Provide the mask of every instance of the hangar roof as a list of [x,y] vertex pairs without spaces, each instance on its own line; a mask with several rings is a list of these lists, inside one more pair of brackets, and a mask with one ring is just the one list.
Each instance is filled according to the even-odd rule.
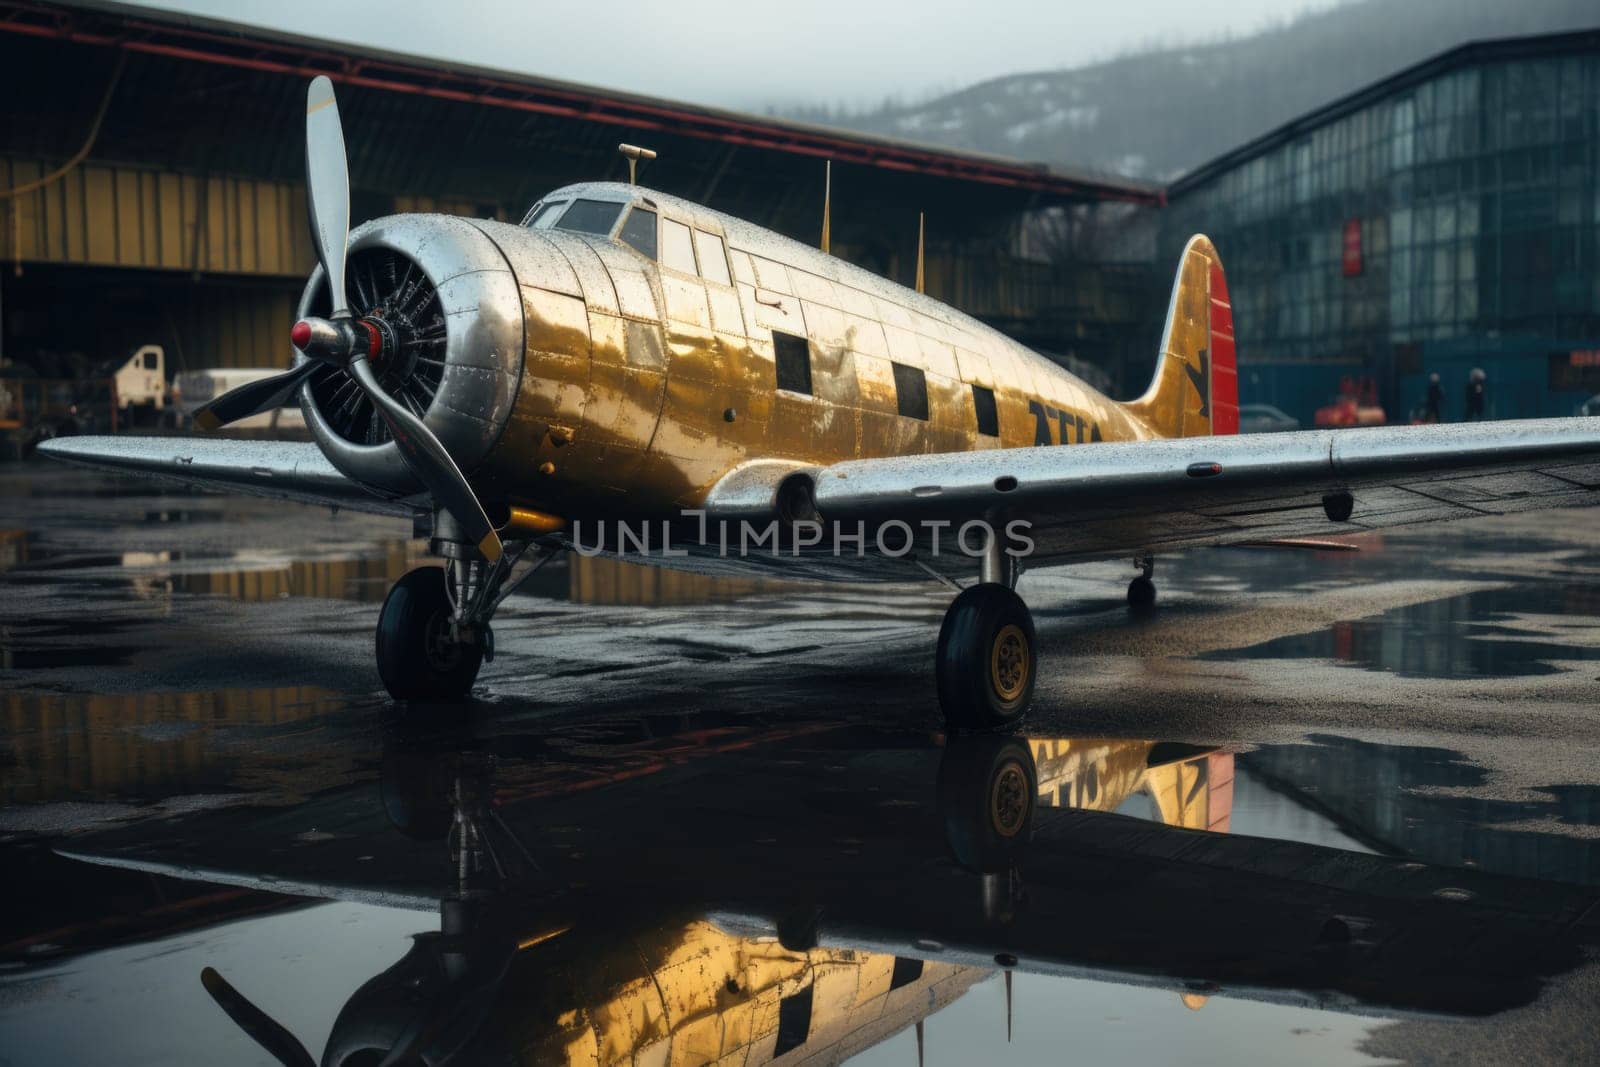
[[357,187],[436,195],[459,194],[520,172],[530,184],[516,192],[528,203],[555,181],[607,176],[573,169],[612,149],[618,132],[661,150],[662,159],[650,165],[650,181],[703,200],[742,167],[770,175],[780,158],[837,162],[835,180],[872,184],[874,175],[900,185],[958,183],[985,214],[1048,203],[1110,200],[1156,205],[1163,195],[1154,185],[872,135],[670,101],[510,72],[464,66],[118,3],[0,0],[0,80],[5,97],[26,107],[7,115],[6,149],[64,155],[74,151],[105,90],[110,55],[119,51],[129,57],[95,156],[298,176],[300,100],[306,78],[325,73],[339,86]]

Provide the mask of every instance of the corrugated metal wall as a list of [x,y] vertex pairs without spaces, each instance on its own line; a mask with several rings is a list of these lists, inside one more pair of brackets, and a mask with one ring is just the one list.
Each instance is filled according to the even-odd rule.
[[[171,173],[130,166],[86,163],[40,189],[0,203],[0,245],[7,261],[136,267],[269,276],[304,276],[313,266],[303,187],[285,182]],[[0,161],[0,187],[11,188],[36,180],[56,165],[40,160],[3,157]]]
[[208,288],[184,291],[173,312],[181,350],[172,366],[199,367],[287,367],[292,361],[293,350],[287,338],[296,315],[297,292],[266,292],[250,288]]

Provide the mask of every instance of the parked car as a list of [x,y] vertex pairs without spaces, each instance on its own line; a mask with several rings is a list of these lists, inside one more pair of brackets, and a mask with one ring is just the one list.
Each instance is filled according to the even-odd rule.
[[1301,428],[1300,421],[1272,405],[1262,404],[1244,404],[1239,407],[1239,433],[1254,433],[1294,431]]
[[[172,389],[172,401],[180,423],[187,424],[201,405],[237,387],[281,373],[282,368],[211,368],[181,373],[174,378]],[[233,429],[305,429],[304,416],[296,400],[289,405],[230,423]]]
[[1597,394],[1577,407],[1575,414],[1579,416],[1600,416],[1600,394]]

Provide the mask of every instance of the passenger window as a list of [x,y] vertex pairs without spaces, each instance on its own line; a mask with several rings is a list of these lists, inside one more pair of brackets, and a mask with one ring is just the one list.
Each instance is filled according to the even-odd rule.
[[538,230],[551,228],[568,202],[563,200],[542,205],[535,210],[527,224],[530,228]]
[[731,285],[722,237],[695,229],[694,238],[702,275],[705,279],[724,285]]
[[998,436],[998,418],[994,392],[988,388],[975,384],[971,386],[979,434],[989,436]]
[[620,239],[653,261],[657,254],[657,216],[655,212],[636,207],[630,213],[619,233]]
[[692,275],[697,273],[689,226],[671,219],[663,219],[661,233],[661,263],[668,268]]
[[808,395],[812,393],[812,383],[809,345],[806,339],[772,330],[776,358],[777,388]]
[[621,212],[623,205],[617,202],[601,201],[580,198],[575,200],[556,225],[558,229],[598,235],[609,234]]
[[892,362],[897,398],[898,413],[902,416],[910,417],[926,421],[929,417],[925,375],[922,370]]

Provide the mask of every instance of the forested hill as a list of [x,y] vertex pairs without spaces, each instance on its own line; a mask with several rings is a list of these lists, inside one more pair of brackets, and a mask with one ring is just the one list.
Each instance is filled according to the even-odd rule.
[[1168,179],[1320,105],[1424,59],[1468,41],[1600,26],[1600,7],[1592,0],[1356,0],[1248,37],[1207,44],[1148,51],[1081,68],[1004,76],[917,105],[848,113],[829,107],[785,109],[787,116],[1032,160],[1111,171],[1142,178]]

